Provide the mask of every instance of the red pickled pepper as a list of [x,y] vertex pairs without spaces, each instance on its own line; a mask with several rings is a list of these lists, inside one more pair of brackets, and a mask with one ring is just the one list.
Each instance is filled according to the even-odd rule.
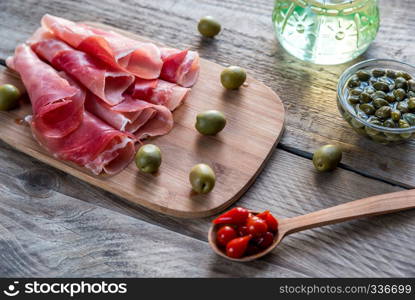
[[252,237],[251,235],[250,235],[242,237],[236,238],[232,240],[227,244],[226,249],[226,255],[232,258],[241,258],[245,253],[248,247],[249,242]]
[[236,207],[221,215],[217,218],[213,220],[213,224],[233,224],[235,225],[240,224],[244,224],[248,218],[249,212],[248,210],[240,207]]
[[229,241],[238,237],[238,233],[237,232],[233,227],[229,226],[222,226],[217,232],[217,241],[219,245],[225,246],[227,245]]

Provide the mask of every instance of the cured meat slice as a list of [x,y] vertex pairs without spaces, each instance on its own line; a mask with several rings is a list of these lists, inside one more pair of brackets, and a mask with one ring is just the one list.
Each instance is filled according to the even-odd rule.
[[185,88],[177,85],[173,83],[162,80],[157,79],[153,80],[145,80],[137,77],[134,83],[126,93],[130,95],[135,99],[139,99],[144,100],[157,105],[161,105],[166,106],[169,110],[173,111],[183,102],[190,90],[189,88]]
[[[113,128],[89,112],[84,111],[82,121],[76,129],[66,136],[59,138],[45,136],[42,129],[38,127],[36,122],[29,120],[34,137],[39,143],[42,146],[56,157],[63,160],[71,162],[88,169],[97,175],[103,172],[107,174],[116,174],[127,166],[133,158],[135,153],[135,145],[136,140],[134,136],[126,132],[119,131]],[[86,91],[66,74],[63,71],[58,74],[67,79],[68,83],[80,94],[85,98]]]
[[173,118],[171,112],[166,107],[159,105],[155,105],[145,101],[137,100],[127,96],[125,100],[119,104],[111,107],[93,94],[89,94],[86,99],[85,105],[87,110],[100,118],[118,130],[125,131],[132,133],[139,139],[143,139],[149,136],[156,136],[163,135],[169,132],[173,126]]
[[184,50],[182,51],[177,49],[171,48],[161,48],[161,52],[163,63],[162,72],[161,70],[160,78],[170,82],[176,83],[184,87],[190,87],[194,85],[198,79],[200,67],[200,59],[198,53],[194,51]]
[[19,73],[29,95],[32,104],[33,114],[33,122],[36,126],[37,130],[44,136],[55,138],[63,137],[76,130],[82,121],[83,117],[85,94],[73,86],[50,66],[39,59],[29,46],[22,44],[16,48],[14,56],[7,59],[7,65]]
[[148,79],[158,78],[160,74],[163,63],[161,56],[160,49],[153,44],[141,42],[131,39],[111,31],[104,31],[82,24],[78,24],[68,20],[46,14],[43,17],[41,22],[43,27],[54,34],[58,38],[64,41],[73,47],[97,57],[108,64],[114,67],[126,70],[141,78]]
[[80,166],[85,167],[97,175],[103,172],[109,174],[113,174],[117,173],[126,167],[131,161],[135,153],[134,143],[135,139],[127,133],[116,130],[99,119],[90,113],[85,111],[83,114],[83,119],[79,127],[74,131],[68,135],[62,138],[56,138],[46,137],[34,122],[31,127],[34,136],[41,145],[56,157],[63,160],[72,162]]
[[32,49],[42,58],[49,62],[57,69],[65,72],[75,78],[96,95],[112,106],[121,102],[124,99],[122,95],[134,80],[134,76],[128,73],[117,70],[104,64],[104,63],[88,54],[74,49],[62,41],[55,39],[45,39],[33,44]]

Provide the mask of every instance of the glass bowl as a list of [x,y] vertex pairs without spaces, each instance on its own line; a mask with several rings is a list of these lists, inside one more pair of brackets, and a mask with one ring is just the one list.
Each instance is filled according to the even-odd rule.
[[415,124],[407,128],[389,128],[371,123],[365,118],[365,114],[359,116],[352,104],[348,102],[349,92],[347,85],[349,80],[358,70],[370,70],[377,68],[387,69],[406,72],[415,78],[415,66],[395,60],[387,59],[371,59],[356,64],[345,70],[341,76],[337,88],[337,106],[342,116],[356,132],[376,142],[383,144],[392,144],[401,143],[409,140],[415,138]]

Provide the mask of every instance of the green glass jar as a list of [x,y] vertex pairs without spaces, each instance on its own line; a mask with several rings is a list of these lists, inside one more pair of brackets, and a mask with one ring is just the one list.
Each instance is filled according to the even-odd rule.
[[351,60],[362,54],[376,37],[379,27],[379,13],[377,0],[276,0],[273,15],[273,22],[277,38],[282,46],[291,54],[299,59],[318,64],[340,64]]

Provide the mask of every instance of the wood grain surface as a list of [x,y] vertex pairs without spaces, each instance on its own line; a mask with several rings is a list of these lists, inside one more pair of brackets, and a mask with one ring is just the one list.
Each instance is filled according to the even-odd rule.
[[[400,277],[415,276],[414,251],[415,211],[411,211],[349,222],[306,231],[287,237],[277,250],[260,260],[243,265],[226,261],[212,252],[206,242],[210,219],[183,220],[155,213],[148,209],[127,204],[120,198],[19,153],[4,143],[0,143],[0,254],[0,276],[127,276],[150,277],[280,277],[395,276]],[[93,20],[122,28],[167,44],[197,49],[202,57],[223,65],[236,64],[249,69],[251,77],[258,78],[281,96],[287,111],[287,129],[277,149],[254,184],[236,204],[255,210],[270,209],[279,218],[288,218],[362,198],[415,186],[414,142],[392,147],[380,146],[357,136],[339,116],[335,103],[335,89],[339,74],[352,63],[334,67],[315,66],[298,61],[284,52],[275,40],[270,19],[273,5],[272,0],[254,0],[250,2],[209,0],[195,2],[190,0],[58,1],[13,0],[0,2],[0,59],[11,54],[16,44],[24,40],[46,12],[77,20]],[[363,58],[388,57],[414,63],[413,35],[415,2],[408,0],[380,0],[382,23],[378,37]],[[345,150],[343,164],[334,172],[321,174],[314,171],[310,158],[312,150],[325,143],[339,143]],[[221,20],[224,30],[218,37],[212,40],[201,38],[196,30],[197,19],[205,15],[213,15]]]

